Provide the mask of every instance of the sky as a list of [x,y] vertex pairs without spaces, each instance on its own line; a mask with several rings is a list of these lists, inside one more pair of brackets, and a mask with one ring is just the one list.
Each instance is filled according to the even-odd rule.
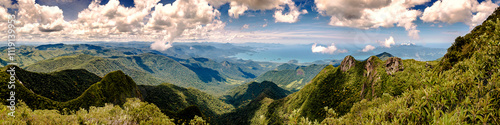
[[368,0],[0,0],[0,28],[2,41],[6,41],[8,13],[16,13],[16,20],[17,40],[28,42],[58,42],[107,41],[118,42],[141,41],[154,42],[150,49],[165,50],[171,47],[173,42],[208,42],[241,43],[249,42],[311,45],[311,52],[331,54],[346,53],[342,46],[360,46],[363,52],[372,50],[378,47],[390,47],[399,44],[415,44],[428,47],[441,48],[448,48],[457,36],[465,35],[475,26],[482,23],[500,4],[499,0]]

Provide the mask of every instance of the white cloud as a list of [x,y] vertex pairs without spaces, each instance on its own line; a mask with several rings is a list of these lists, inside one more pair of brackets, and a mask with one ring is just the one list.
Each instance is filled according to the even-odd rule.
[[17,6],[12,4],[12,0],[0,0],[0,7],[9,8],[17,8]]
[[[4,23],[8,23],[7,22],[9,18],[8,18],[10,14],[7,12],[7,8],[5,8],[1,6],[0,7],[0,22]],[[4,26],[3,28],[5,28]]]
[[297,22],[299,20],[298,18],[300,14],[305,14],[309,13],[305,9],[300,12],[299,11],[299,10],[295,5],[293,1],[286,1],[290,3],[285,3],[287,4],[289,8],[289,12],[285,14],[283,14],[283,12],[284,8],[282,7],[276,10],[274,15],[272,16],[275,18],[275,22],[293,23]]
[[[17,21],[20,21],[16,25],[22,29],[24,28],[26,32],[30,33],[45,32],[50,32],[59,31],[63,30],[63,29],[66,24],[66,23],[63,18],[63,11],[56,6],[48,6],[40,5],[35,3],[35,0],[19,0],[18,3],[19,8],[18,13]],[[28,27],[33,29],[25,29]],[[27,27],[23,27],[26,25]]]
[[375,49],[375,47],[371,45],[366,45],[364,49],[362,49],[362,52],[367,52]]
[[[298,11],[300,10],[295,6],[295,3],[291,0],[209,0],[209,3],[214,6],[218,7],[226,3],[230,3],[230,8],[228,11],[228,15],[234,18],[239,18],[239,16],[244,14],[245,11],[250,10],[269,10],[276,9],[274,14],[273,16],[276,20],[276,22],[280,22],[293,23],[297,22],[300,14],[305,14],[308,12],[305,10]],[[288,12],[284,14],[283,13],[285,6],[289,6],[289,12]]]
[[484,1],[480,3],[475,0],[440,0],[435,2],[432,6],[426,8],[421,18],[425,22],[440,22],[453,23],[462,22],[470,26],[471,28],[477,25],[482,23],[495,9],[498,5],[489,0]]
[[[204,0],[178,0],[173,3],[164,5],[160,4],[155,6],[155,10],[152,14],[152,16],[146,26],[147,28],[155,30],[161,32],[166,33],[163,39],[155,42],[155,44],[152,44],[151,48],[157,50],[164,50],[168,49],[175,38],[181,36],[183,32],[187,29],[192,29],[197,27],[201,27],[212,22],[215,18],[220,16],[219,11],[215,9],[211,6]],[[169,44],[165,45],[168,41]]]
[[248,11],[248,6],[241,4],[237,4],[239,3],[234,1],[230,3],[231,8],[228,11],[229,16],[236,18],[239,18],[239,15],[242,15],[247,9]]
[[[221,32],[226,25],[222,21],[215,19],[220,15],[218,11],[213,9],[205,0],[178,0],[171,4],[166,5],[158,4],[159,0],[134,0],[135,7],[123,7],[118,0],[110,0],[106,5],[100,5],[100,1],[96,0],[91,3],[88,8],[80,12],[76,20],[67,22],[63,20],[62,10],[55,6],[45,6],[37,4],[32,0],[19,0],[18,4],[19,8],[17,27],[19,41],[56,41],[54,42],[72,41],[159,41],[152,45],[154,49],[160,50],[164,50],[171,46],[175,38],[180,38],[180,41],[206,39],[226,39],[219,34],[212,32]],[[0,8],[0,13],[4,10]],[[153,7],[155,11],[152,12]],[[0,4],[3,4],[0,0]]]
[[318,44],[315,43],[313,44],[311,49],[313,53],[320,53],[329,54],[333,54],[337,52],[338,53],[345,53],[348,51],[344,49],[343,50],[339,50],[335,45],[333,42],[330,46],[323,47],[325,46],[316,45]]
[[249,25],[248,24],[244,24],[240,29],[241,30],[248,29],[249,27]]
[[392,46],[390,45],[395,45],[395,42],[393,37],[391,35],[388,39],[384,39],[386,40],[382,42],[382,41],[379,42],[380,46],[387,47],[385,48],[389,48]]
[[330,21],[329,25],[336,26],[349,27],[365,29],[384,27],[393,27],[395,23],[399,27],[404,27],[408,32],[409,36],[415,39],[419,39],[419,30],[416,29],[417,25],[413,23],[421,13],[419,10],[410,9],[416,5],[423,4],[431,0],[370,0],[366,1],[350,0],[340,0],[333,2],[329,0],[316,0],[315,3],[319,12],[325,16],[330,16]]
[[[90,4],[89,7],[78,14],[78,18],[76,22],[73,23],[78,26],[72,26],[78,28],[78,30],[91,34],[118,34],[121,32],[135,32],[133,33],[141,32],[141,30],[144,25],[144,18],[149,15],[151,8],[160,0],[137,0],[133,2],[136,4],[134,8],[131,8],[122,6],[118,0],[110,0],[107,4],[103,5],[99,5],[100,3],[99,1],[95,1]],[[94,30],[97,28],[98,30]]]

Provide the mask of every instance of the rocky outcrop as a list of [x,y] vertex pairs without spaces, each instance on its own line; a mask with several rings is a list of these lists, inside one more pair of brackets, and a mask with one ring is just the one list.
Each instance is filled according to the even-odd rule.
[[371,85],[371,89],[372,87],[371,93],[372,97],[375,97],[375,89],[377,78],[373,78],[377,75],[376,65],[377,61],[376,61],[378,58],[374,56],[370,56],[366,61],[365,68],[367,72],[364,74],[367,78],[368,76],[368,81],[364,83],[363,82],[362,89],[360,95],[361,99],[364,99],[365,96],[369,94],[364,94],[369,91],[368,90],[364,90]]
[[365,68],[367,71],[365,75],[366,76],[374,75],[376,65],[375,64],[375,59],[374,61],[375,57],[373,56],[372,56],[368,58],[366,63]]
[[393,75],[395,72],[402,71],[404,70],[404,66],[403,66],[401,58],[395,57],[391,57],[386,60],[385,67],[386,67],[385,69],[387,74],[389,75]]
[[346,56],[343,61],[342,61],[340,65],[340,69],[344,72],[350,69],[350,68],[355,66],[355,62],[356,62],[354,58],[355,57],[353,57],[349,55],[350,56]]

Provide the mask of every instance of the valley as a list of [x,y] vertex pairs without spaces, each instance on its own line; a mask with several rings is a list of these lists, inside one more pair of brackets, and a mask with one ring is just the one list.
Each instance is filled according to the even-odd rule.
[[[140,42],[136,41],[120,42],[97,41],[71,44],[66,43],[34,44],[18,45],[16,51],[17,65],[9,65],[8,48],[0,46],[0,124],[159,124],[174,125],[179,124],[202,125],[283,125],[394,124],[500,124],[500,8],[496,8],[483,22],[474,27],[465,35],[456,37],[448,49],[426,47],[409,42],[396,45],[392,36],[384,41],[376,41],[379,46],[361,44],[364,48],[356,46],[337,48],[336,44],[285,44],[244,42],[240,43],[218,42],[168,42],[159,47],[154,45],[158,42]],[[127,22],[154,29],[165,28],[161,24],[184,27],[193,27],[203,31],[180,30],[173,34],[169,33],[164,37],[179,37],[185,35],[190,37],[181,40],[199,40],[192,32],[208,32],[216,29],[203,29],[206,25],[211,26],[216,24],[192,25],[178,23],[153,21],[158,15],[152,15],[152,22],[142,20],[135,22],[131,19]],[[136,2],[135,6],[121,8],[125,10],[138,7],[145,10],[140,12],[149,13],[153,8]],[[405,30],[415,30],[416,25],[399,23],[395,26]],[[354,25],[355,22],[343,23],[347,18],[340,20],[332,16],[338,22],[333,21],[328,25]],[[298,11],[291,0],[287,10],[302,14],[308,14],[307,10]],[[266,28],[268,21],[264,25],[240,27],[240,32],[257,27]],[[195,0],[197,4],[207,5],[206,9],[213,9],[208,2]],[[347,15],[351,18],[372,19],[361,15]],[[385,34],[377,30],[365,29],[367,33]],[[115,32],[126,32],[124,28],[110,28]],[[416,6],[406,1],[400,1],[403,6]],[[183,12],[167,18],[185,16]],[[288,34],[279,34],[294,39],[300,39]],[[188,13],[187,18],[202,13]],[[352,34],[353,31],[347,30],[340,33]],[[326,38],[351,36],[321,36]],[[163,4],[158,4],[158,10],[163,9]],[[252,31],[248,36],[261,33]],[[121,1],[108,1],[119,5]],[[408,31],[410,35],[421,31]],[[41,23],[42,29],[50,26]],[[218,15],[220,11],[209,11]],[[221,35],[231,35],[227,31]],[[11,110],[16,112],[10,117]],[[149,22],[147,25],[137,22]],[[168,3],[166,8],[174,5]],[[327,12],[320,15],[332,14]],[[321,5],[315,9],[322,9]],[[383,28],[390,28],[388,24]],[[246,39],[251,37],[241,36]],[[237,39],[238,35],[232,37]]]

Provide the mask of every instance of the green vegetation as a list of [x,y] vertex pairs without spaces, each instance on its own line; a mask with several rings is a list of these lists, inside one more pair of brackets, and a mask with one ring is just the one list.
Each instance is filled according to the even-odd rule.
[[[55,89],[59,94],[71,90],[78,91],[86,87],[73,84],[69,82],[89,77],[99,80],[87,72],[79,70],[67,70],[53,73],[41,74],[20,70],[16,87],[16,96],[25,102],[18,103],[18,112],[16,118],[5,118],[8,111],[4,105],[0,107],[2,122],[17,124],[62,124],[66,123],[85,124],[121,124],[125,122],[133,124],[168,124],[177,123],[204,124],[208,122],[214,124],[500,124],[500,7],[485,22],[463,37],[458,37],[446,55],[438,61],[421,62],[412,59],[404,60],[384,54],[380,57],[372,56],[363,61],[357,61],[351,56],[346,57],[339,67],[328,65],[315,73],[308,84],[304,84],[302,89],[290,95],[278,85],[288,85],[299,78],[309,82],[309,70],[304,67],[291,68],[295,66],[289,64],[278,67],[279,71],[273,71],[260,77],[277,81],[277,85],[272,82],[251,82],[238,87],[228,92],[224,99],[235,106],[227,104],[217,98],[192,88],[183,88],[167,83],[156,86],[142,85],[138,87],[132,79],[120,71],[110,72],[96,83],[88,87],[80,96],[65,102],[56,101],[33,92],[48,90],[33,82],[42,80],[38,77],[60,78],[64,80],[47,80],[47,85],[63,84]],[[229,80],[229,75],[222,75],[230,72],[235,76],[252,78],[250,70],[241,68],[231,69],[234,65],[227,63],[219,67],[218,63],[202,58],[194,58],[181,61],[180,65],[188,69],[201,81],[220,81]],[[115,61],[133,70],[152,73],[170,69],[160,66],[157,61],[170,59],[144,54],[139,57],[129,56],[106,58],[110,63]],[[6,104],[8,96],[7,82],[9,75],[5,70],[11,66],[6,66],[0,70],[0,101]],[[81,55],[75,57],[91,60],[105,59]],[[60,73],[83,74],[82,78],[65,75]],[[80,84],[88,84],[92,80],[76,82]],[[60,100],[69,99],[74,95],[68,95]],[[51,93],[39,92],[50,97]],[[219,68],[228,68],[224,73]],[[140,99],[156,105],[138,101]],[[140,98],[127,101],[126,98]],[[85,64],[87,60],[79,59]],[[236,69],[242,73],[237,75]],[[35,87],[33,91],[28,87]],[[234,110],[234,106],[240,107]],[[43,123],[37,122],[42,119]],[[243,79],[232,79],[237,81]]]
[[[36,62],[61,56],[77,55],[82,54],[86,54],[96,56],[108,57],[115,56],[125,55],[124,52],[117,51],[112,49],[107,49],[103,47],[93,45],[85,44],[68,45],[62,44],[47,44],[49,45],[33,46],[17,46],[16,49],[19,53],[15,55],[16,63],[18,63],[18,66],[23,67],[36,63]],[[4,66],[8,65],[6,61],[8,56],[7,47],[0,47],[0,65]]]
[[482,25],[478,26],[468,34],[463,37],[458,37],[453,45],[443,59],[430,73],[424,72],[425,77],[412,79],[412,83],[422,84],[420,86],[408,87],[408,90],[399,95],[384,94],[384,97],[372,100],[373,101],[363,100],[355,104],[349,113],[340,117],[329,117],[322,122],[326,124],[344,123],[367,124],[368,122],[379,123],[408,124],[454,124],[458,123],[471,124],[500,124],[500,118],[499,106],[500,97],[500,62],[500,22],[500,9],[498,8]]
[[38,72],[51,72],[63,70],[68,69],[84,69],[97,75],[102,76],[112,71],[121,70],[131,77],[136,81],[137,81],[141,84],[158,84],[159,82],[158,80],[146,72],[131,68],[118,61],[105,58],[92,56],[84,54],[80,54],[82,55],[66,56],[58,57],[46,60],[44,60],[28,66],[24,69],[31,71]]
[[[2,104],[9,104],[6,99],[10,97],[7,80],[9,75],[5,70],[15,67],[18,78],[16,82],[16,103],[21,102],[26,107],[26,111],[36,112],[33,120],[29,118],[21,119],[8,119],[17,122],[38,123],[33,121],[43,116],[36,116],[40,112],[50,112],[47,117],[48,123],[60,124],[68,122],[64,119],[57,119],[66,117],[70,118],[78,118],[79,122],[87,124],[93,123],[100,124],[122,123],[130,120],[127,119],[116,119],[123,116],[119,114],[128,113],[119,110],[130,110],[125,102],[127,98],[137,98],[142,100],[149,99],[154,99],[161,102],[148,101],[156,103],[155,105],[147,106],[143,108],[151,109],[151,112],[135,111],[133,112],[140,115],[140,120],[132,118],[132,123],[142,123],[141,121],[153,120],[152,123],[167,123],[171,121],[178,124],[194,122],[201,123],[206,123],[203,119],[204,113],[211,117],[229,111],[233,106],[226,104],[220,100],[207,94],[195,89],[186,89],[169,84],[169,87],[175,88],[176,92],[168,95],[161,90],[155,89],[148,91],[144,91],[145,86],[140,86],[142,92],[132,79],[120,71],[110,72],[101,79],[97,76],[84,70],[66,70],[47,74],[26,71],[16,66],[6,66],[1,69],[0,76],[2,78],[0,91],[2,92],[1,98]],[[70,101],[55,101],[32,91],[25,86],[27,82],[22,81],[30,81],[29,85],[38,91],[43,90],[57,90],[57,96],[66,97]],[[91,85],[83,92],[78,96],[72,98],[72,96],[85,86],[83,85],[72,85],[73,81],[86,78],[91,78],[101,80],[96,83]],[[106,115],[98,119],[82,119],[80,115],[85,115],[87,109],[89,113],[95,111],[101,115]],[[184,107],[173,110],[164,108],[165,106],[186,103]],[[157,109],[163,113],[157,117],[161,120],[157,120],[150,115],[156,115],[152,112]],[[52,97],[52,92],[44,92],[40,92]],[[172,120],[166,119],[160,116],[169,116]],[[165,88],[163,85],[152,87],[155,88]],[[184,100],[177,100],[164,97],[176,98],[181,98]],[[109,107],[108,103],[118,105]],[[223,109],[221,105],[225,105],[228,109]],[[51,80],[46,78],[62,78]],[[6,107],[1,110],[6,112]],[[184,91],[184,93],[176,93],[180,91]],[[197,105],[201,105],[201,111]],[[153,98],[159,96],[163,98]],[[163,108],[161,110],[156,105]],[[82,82],[91,82],[83,80]],[[145,93],[143,97],[141,93]],[[132,105],[137,107],[137,104]],[[116,106],[122,106],[121,108]]]
[[237,87],[229,91],[224,95],[224,99],[228,104],[232,104],[236,107],[238,107],[246,105],[251,101],[259,96],[264,96],[271,99],[280,99],[285,97],[292,92],[290,92],[279,87],[275,84],[273,82],[265,81],[260,83],[256,82],[251,82]]
[[[6,105],[0,105],[0,124],[53,124],[51,125],[60,124],[155,124],[174,125],[174,120],[165,115],[154,105],[149,103],[143,102],[136,98],[131,98],[126,101],[123,106],[119,106],[111,104],[107,104],[102,107],[91,107],[87,110],[83,109],[69,113],[62,113],[56,110],[32,110],[23,102],[16,105],[16,110],[15,117],[6,116],[9,111]],[[188,123],[197,125],[206,124],[204,120],[196,116],[197,117]]]
[[31,91],[40,95],[48,98],[55,101],[68,101],[75,98],[79,96],[88,88],[93,84],[102,80],[100,77],[94,74],[82,69],[68,70],[64,70],[56,72],[45,74],[47,73],[36,73],[24,70],[16,66],[15,67],[17,78],[22,79],[22,83],[25,87]]
[[385,52],[375,55],[380,59],[384,61],[391,57],[394,57],[392,54]]
[[[120,71],[115,71],[108,74],[100,81],[94,84],[89,87],[78,97],[65,102],[61,102],[52,100],[48,98],[35,93],[27,88],[22,83],[23,79],[18,79],[15,84],[16,88],[16,100],[23,100],[30,108],[35,109],[55,109],[60,111],[73,110],[77,110],[81,108],[87,109],[91,106],[104,106],[105,103],[111,103],[119,105],[123,104],[126,100],[126,98],[130,98],[134,97],[141,98],[139,91],[134,81],[129,77],[124,74]],[[7,68],[14,67],[9,65],[1,69],[0,76],[2,81],[0,81],[2,89],[0,88],[2,100],[1,98],[2,103],[7,104],[6,99],[10,97],[9,92],[10,91],[7,86],[8,82],[7,81],[10,75],[6,71]],[[66,93],[69,88],[65,88],[68,86],[51,86],[57,88],[53,90],[64,90]],[[39,89],[44,90],[43,87]],[[66,96],[65,94],[60,96]],[[41,79],[39,78],[33,78],[36,79]]]
[[196,58],[185,60],[177,61],[166,56],[149,53],[142,54],[129,56],[115,56],[106,58],[93,56],[84,54],[79,55],[55,57],[55,58],[44,60],[28,66],[24,69],[31,71],[38,72],[51,72],[69,69],[85,69],[100,76],[102,76],[111,71],[121,70],[126,74],[132,77],[139,85],[157,85],[161,83],[172,83],[184,87],[193,87],[215,95],[219,95],[223,92],[250,79],[255,77],[254,73],[263,69],[251,70],[255,68],[241,68],[241,66],[227,62],[219,63],[203,58]]
[[[152,103],[158,106],[164,113],[169,114],[173,114],[169,111],[177,112],[181,113],[193,108],[194,104],[203,115],[197,115],[208,121],[212,122],[215,120],[215,116],[228,112],[234,109],[233,106],[225,103],[221,100],[217,98],[193,88],[184,88],[168,83],[164,83],[157,86],[141,85],[139,87],[143,96],[145,101]],[[177,115],[181,118],[187,115]],[[196,111],[192,111],[189,113],[196,113]]]
[[[173,57],[167,57],[165,54],[145,49],[137,48],[115,47],[107,45],[105,47],[88,44],[51,44],[36,46],[22,46],[16,47],[19,53],[15,57],[19,67],[24,68],[30,71],[47,73],[57,71],[69,69],[85,69],[101,77],[112,71],[121,70],[134,79],[138,84],[145,85],[157,85],[161,83],[172,83],[184,87],[194,87],[214,95],[220,95],[224,92],[236,86],[244,83],[252,79],[266,71],[273,68],[276,64],[268,63],[258,63],[251,61],[242,61],[231,63],[227,61],[218,62],[205,58],[198,58],[186,57],[186,59],[181,59]],[[0,66],[7,65],[7,53],[7,47],[0,47],[0,51],[5,53],[0,53]]]
[[254,80],[260,82],[266,81],[270,81],[277,84],[280,87],[287,90],[292,91],[297,91],[301,89],[302,88],[314,78],[326,65],[322,65],[314,64],[307,66],[299,66],[292,64],[290,64],[286,63],[279,66],[278,66],[277,70],[269,71],[259,76]]
[[[327,66],[308,84],[301,90],[282,99],[266,103],[267,107],[255,107],[254,111],[267,110],[266,113],[252,115],[247,117],[252,118],[262,115],[266,116],[264,120],[259,120],[272,124],[371,124],[375,123],[388,124],[455,124],[459,123],[468,124],[500,124],[500,97],[500,44],[500,9],[497,9],[493,15],[486,21],[464,37],[459,37],[453,46],[448,50],[448,54],[440,61],[422,62],[412,60],[402,60],[392,57],[383,62],[375,55],[364,61],[356,61],[353,65],[345,66],[348,70],[343,71],[339,67]],[[249,107],[244,107],[243,109],[252,109]]]

